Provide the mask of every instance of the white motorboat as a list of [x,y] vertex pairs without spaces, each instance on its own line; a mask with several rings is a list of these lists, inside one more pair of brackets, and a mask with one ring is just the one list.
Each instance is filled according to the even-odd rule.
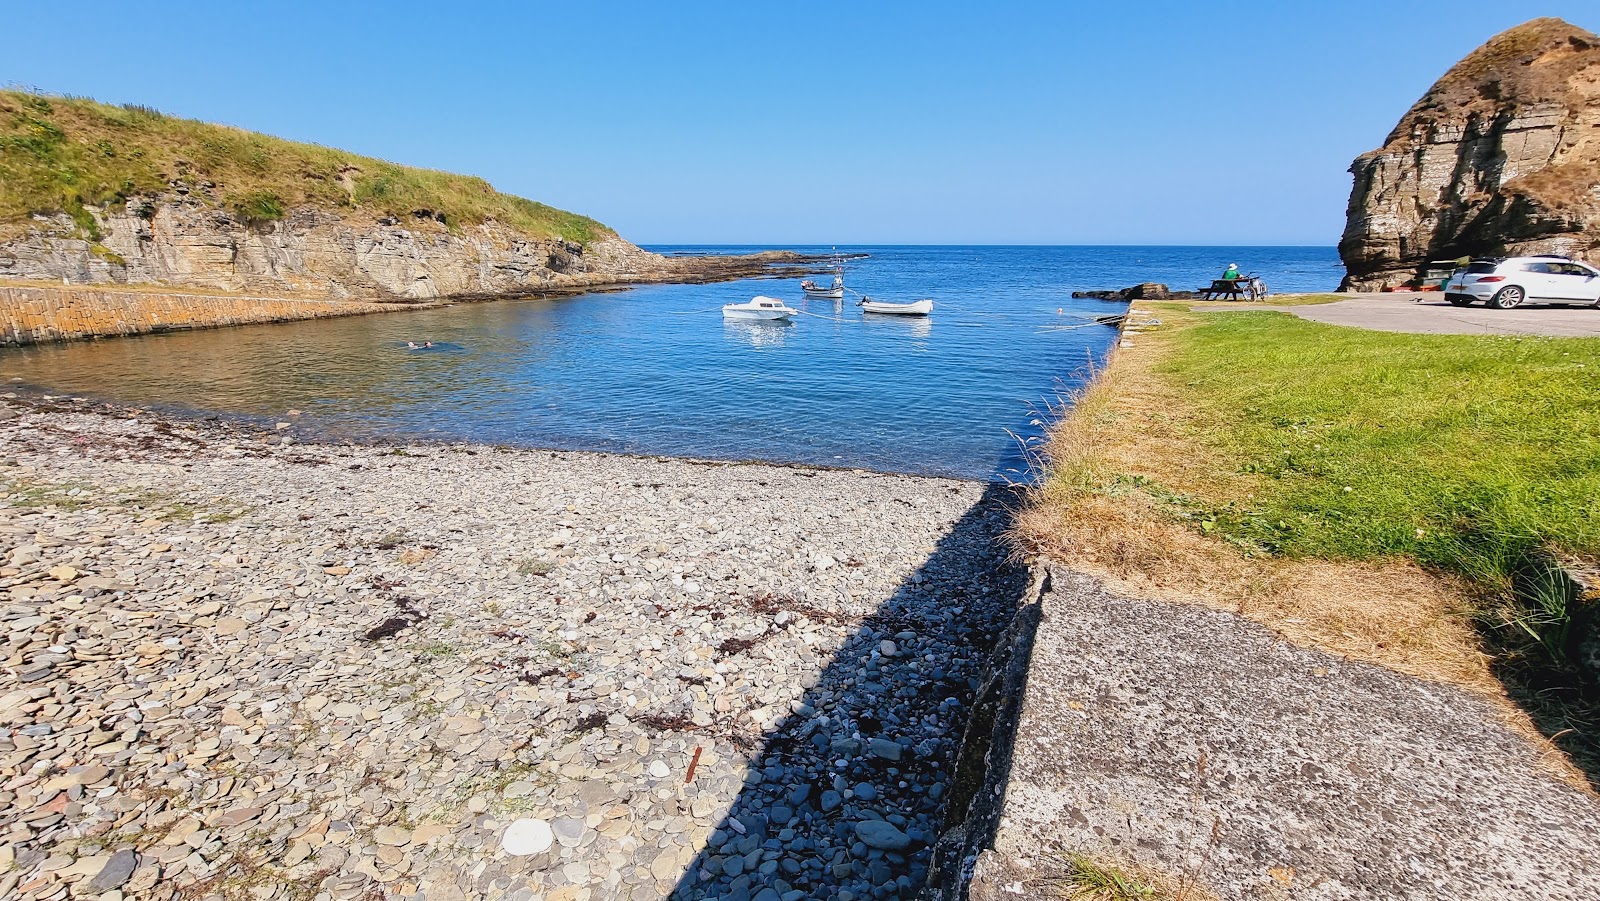
[[896,303],[877,301],[864,297],[857,304],[866,312],[882,314],[914,316],[927,316],[931,314],[933,307],[933,302],[930,298],[907,303]]
[[801,281],[801,288],[807,298],[835,299],[842,299],[844,295],[844,282],[841,274],[836,274],[830,286],[823,286],[809,279]]
[[781,320],[787,319],[800,311],[789,307],[781,300],[765,296],[756,296],[746,303],[727,304],[722,308],[723,316],[728,319]]

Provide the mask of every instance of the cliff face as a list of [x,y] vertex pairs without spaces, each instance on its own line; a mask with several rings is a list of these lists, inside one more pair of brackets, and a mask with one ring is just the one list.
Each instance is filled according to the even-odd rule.
[[667,278],[674,261],[646,252],[610,233],[584,246],[557,238],[534,240],[491,221],[451,231],[428,219],[405,223],[391,217],[364,224],[313,208],[296,209],[277,221],[252,224],[210,204],[170,198],[135,198],[120,207],[86,210],[94,219],[100,240],[89,241],[66,215],[39,218],[29,233],[0,244],[0,278],[37,279],[76,284],[145,283],[246,292],[285,292],[304,296],[415,299],[523,293]]
[[592,219],[496,190],[481,178],[427,170],[225,126],[174,117],[142,106],[114,106],[85,99],[0,90],[0,280],[44,280],[56,285],[131,284],[324,298],[427,299],[573,290],[595,285],[707,279],[760,273],[768,263],[794,261],[780,256],[686,260],[647,253]]
[[1344,290],[1370,291],[1398,285],[1414,278],[1428,261],[1463,257],[1554,253],[1600,259],[1600,37],[1555,18],[1533,20],[1502,33],[1458,63],[1407,112],[1381,148],[1359,157],[1350,168],[1355,180],[1339,250],[1347,269]]

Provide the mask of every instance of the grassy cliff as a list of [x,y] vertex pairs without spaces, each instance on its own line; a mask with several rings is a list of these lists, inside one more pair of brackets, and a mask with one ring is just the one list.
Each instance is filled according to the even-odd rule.
[[175,180],[191,189],[190,198],[211,201],[244,220],[261,222],[279,219],[296,207],[317,207],[359,220],[393,216],[414,223],[421,219],[451,229],[492,220],[534,238],[558,237],[585,243],[612,232],[594,220],[499,191],[480,178],[409,167],[315,145],[289,141],[231,127],[178,118],[139,105],[114,106],[81,99],[0,90],[0,237],[25,230],[33,213],[68,213],[86,238],[97,239],[95,222],[84,207],[172,193]]

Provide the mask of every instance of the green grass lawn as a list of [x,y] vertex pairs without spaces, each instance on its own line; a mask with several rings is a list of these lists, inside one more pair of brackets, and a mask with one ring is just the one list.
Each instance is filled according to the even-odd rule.
[[145,107],[108,105],[86,100],[0,90],[0,234],[26,226],[32,213],[69,213],[85,238],[98,241],[95,224],[83,206],[122,202],[134,196],[165,193],[175,178],[197,187],[209,181],[218,204],[244,220],[272,221],[301,206],[315,206],[338,212],[391,215],[413,223],[415,210],[438,214],[447,228],[470,226],[492,219],[533,238],[557,237],[586,243],[611,232],[598,222],[527,199],[499,192],[481,178],[415,168],[316,145],[289,141],[249,131],[170,116]]
[[1252,497],[1182,502],[1212,506],[1198,513],[1204,529],[1243,547],[1288,556],[1359,560],[1401,555],[1501,587],[1533,553],[1543,550],[1590,556],[1600,554],[1600,339],[1405,335],[1328,326],[1269,311],[1205,315],[1183,332],[1156,370],[1192,404],[1187,426],[1218,455],[1216,465],[1251,477]]

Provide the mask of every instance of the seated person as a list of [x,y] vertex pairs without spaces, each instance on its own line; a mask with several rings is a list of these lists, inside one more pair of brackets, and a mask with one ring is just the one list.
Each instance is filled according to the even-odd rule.
[[1236,264],[1231,262],[1221,277],[1222,280],[1234,281],[1240,279],[1242,276]]

